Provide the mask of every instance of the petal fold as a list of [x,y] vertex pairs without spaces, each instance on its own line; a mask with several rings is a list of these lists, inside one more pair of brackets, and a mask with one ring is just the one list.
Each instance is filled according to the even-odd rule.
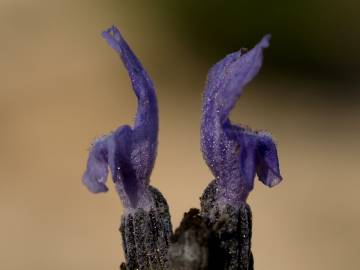
[[281,182],[282,178],[280,174],[279,164],[277,151],[276,146],[273,140],[270,135],[265,133],[261,133],[258,137],[257,156],[258,157],[257,164],[257,174],[261,182],[270,187],[274,186]]
[[108,159],[107,138],[103,137],[96,140],[92,146],[90,151],[88,160],[87,164],[87,168],[83,176],[83,182],[91,192],[96,193],[102,192],[106,192],[108,189],[105,184],[107,180],[108,174]]

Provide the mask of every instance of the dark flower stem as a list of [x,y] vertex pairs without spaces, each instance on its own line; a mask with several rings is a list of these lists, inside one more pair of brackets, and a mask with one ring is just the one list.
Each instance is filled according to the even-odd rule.
[[[218,220],[214,223],[210,222],[205,212],[200,213],[199,209],[192,209],[185,214],[180,226],[175,232],[172,238],[172,242],[169,249],[169,265],[171,270],[253,270],[254,265],[253,256],[251,251],[252,220],[250,207],[245,203],[242,207],[235,209],[230,207],[224,212],[216,212],[219,216]],[[201,201],[206,204],[209,201]]]
[[147,211],[140,209],[134,212],[123,215],[121,223],[120,231],[122,235],[123,244],[126,260],[126,264],[122,265],[122,269],[126,269],[130,270],[134,269],[145,270],[163,270],[168,269],[168,258],[167,254],[170,242],[170,238],[172,233],[172,229],[169,211],[166,201],[159,191],[150,186],[149,188],[155,203],[155,207]]
[[216,202],[217,194],[216,181],[212,181],[201,197],[201,214],[210,229],[211,233],[209,239],[209,269],[240,270],[253,270],[253,258],[251,250],[252,224],[252,213],[249,205],[245,202],[236,207],[229,204],[224,209],[220,209]]

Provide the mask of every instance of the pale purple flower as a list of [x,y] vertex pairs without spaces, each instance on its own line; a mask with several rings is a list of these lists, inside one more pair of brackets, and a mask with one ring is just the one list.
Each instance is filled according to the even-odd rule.
[[209,72],[203,98],[203,113],[201,125],[201,145],[204,158],[216,178],[217,188],[217,200],[234,205],[244,202],[253,188],[255,175],[266,185],[271,187],[279,183],[282,179],[280,174],[276,146],[269,133],[252,131],[248,128],[240,126],[232,125],[228,117],[230,112],[241,95],[244,88],[256,75],[261,67],[263,59],[263,49],[269,46],[270,35],[266,35],[253,49],[247,52],[243,50],[230,54],[213,66]]
[[151,196],[148,188],[150,175],[152,171],[156,157],[158,128],[158,112],[156,95],[153,84],[151,80],[139,61],[119,32],[120,31],[114,26],[102,33],[103,37],[108,43],[119,55],[128,72],[134,91],[138,99],[138,107],[133,127],[126,125],[120,127],[109,135],[100,138],[95,141],[90,151],[86,170],[83,177],[83,182],[92,193],[105,192],[109,189],[105,185],[107,179],[109,167],[110,168],[116,188],[126,208],[146,208],[151,206]]

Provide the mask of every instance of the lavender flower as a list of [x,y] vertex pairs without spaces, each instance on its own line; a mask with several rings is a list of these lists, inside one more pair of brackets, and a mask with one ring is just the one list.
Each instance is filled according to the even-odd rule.
[[[269,133],[252,131],[247,127],[232,125],[229,119],[229,114],[246,85],[256,76],[262,64],[263,56],[263,49],[269,46],[270,35],[266,35],[251,51],[243,50],[230,54],[213,66],[209,72],[203,99],[203,115],[201,125],[201,145],[204,158],[216,179],[210,183],[201,197],[201,214],[211,232],[211,236],[209,240],[209,264],[215,267],[210,269],[239,270],[253,270],[254,261],[251,249],[252,225],[252,214],[250,206],[246,203],[246,199],[253,188],[255,175],[266,185],[271,187],[279,183],[282,179],[280,173],[276,147]],[[215,259],[211,262],[212,254],[216,255]]]
[[122,216],[120,230],[122,236],[126,262],[122,264],[121,269],[167,269],[167,255],[172,229],[169,210],[166,200],[158,190],[149,185],[149,179],[155,162],[157,146],[158,124],[158,112],[156,94],[151,80],[139,61],[119,32],[120,31],[114,26],[102,33],[103,37],[114,50],[118,53],[128,72],[135,93],[138,99],[138,107],[133,128],[127,125],[119,127],[115,132],[96,140],[90,151],[86,170],[83,177],[83,182],[92,193],[107,192],[106,180],[110,168],[116,189],[124,205],[125,212]]
[[201,145],[204,158],[207,164],[216,178],[217,192],[217,201],[221,204],[230,204],[234,206],[246,201],[249,193],[253,188],[255,174],[257,174],[260,181],[271,188],[282,180],[280,173],[276,147],[270,135],[265,132],[255,132],[245,127],[232,125],[228,117],[237,100],[241,95],[244,88],[257,74],[262,64],[263,56],[263,49],[269,46],[270,35],[266,35],[253,49],[247,52],[243,50],[230,54],[213,66],[209,72],[203,99],[203,115],[201,125]]
[[122,217],[120,231],[122,236],[126,262],[121,265],[121,269],[156,269],[161,270],[170,269],[202,269],[253,270],[253,258],[251,250],[252,222],[251,208],[246,203],[246,199],[253,186],[255,173],[266,186],[273,186],[281,181],[276,147],[270,135],[264,132],[255,132],[245,127],[232,125],[228,117],[243,89],[257,74],[262,64],[263,49],[269,46],[270,36],[265,36],[249,53],[243,50],[229,55],[219,62],[210,70],[204,95],[203,116],[201,126],[201,144],[204,158],[216,178],[205,190],[201,198],[201,211],[192,209],[185,217],[180,227],[176,232],[171,243],[172,229],[167,202],[160,192],[148,183],[156,159],[158,127],[158,112],[156,94],[151,80],[135,55],[124,40],[117,28],[113,26],[101,34],[106,41],[120,56],[129,74],[134,91],[138,99],[138,107],[133,128],[125,124],[111,134],[101,137],[94,142],[90,151],[86,170],[83,177],[83,182],[92,193],[107,192],[106,180],[110,169],[116,189],[124,205],[125,211]]
[[109,166],[117,190],[124,204],[127,209],[135,208],[139,207],[146,208],[151,205],[151,199],[147,188],[149,184],[149,178],[153,168],[155,160],[157,147],[158,123],[158,112],[156,94],[151,80],[139,61],[116,28],[112,27],[101,34],[111,47],[118,53],[124,64],[129,74],[134,91],[138,99],[138,108],[135,119],[135,123],[133,127],[126,125],[120,127],[114,132],[95,141],[90,152],[86,171],[83,178],[83,181],[90,191],[95,193],[107,191],[106,182]]

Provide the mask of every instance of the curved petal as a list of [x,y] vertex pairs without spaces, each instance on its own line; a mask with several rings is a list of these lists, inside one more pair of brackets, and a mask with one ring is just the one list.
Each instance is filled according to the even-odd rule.
[[220,118],[223,124],[226,120],[231,110],[234,106],[241,94],[245,86],[256,76],[260,69],[263,61],[263,49],[269,47],[271,35],[265,35],[259,43],[251,50],[247,52],[243,49],[228,55],[212,67],[208,75],[204,98],[208,100],[212,100],[214,101],[212,110],[217,114],[217,118]]
[[[139,200],[146,200],[146,192],[149,182],[149,178],[153,168],[156,156],[158,128],[158,112],[156,94],[151,80],[139,61],[119,32],[119,30],[114,26],[102,33],[102,35],[108,43],[119,55],[127,70],[135,93],[138,99],[138,106],[133,129],[129,125],[122,126],[106,138],[106,144],[105,141],[101,144],[102,150],[106,155],[106,161],[99,162],[99,158],[96,159],[94,153],[90,152],[87,172],[85,173],[84,182],[90,189],[95,191],[105,189],[105,187],[99,179],[106,179],[104,172],[109,164],[114,182],[121,198],[126,206],[136,207]],[[97,176],[101,171],[101,177]],[[98,179],[97,182],[91,179]]]
[[[250,192],[253,188],[253,184],[255,175],[256,174],[261,182],[270,187],[272,187],[281,182],[282,178],[280,174],[278,156],[276,146],[270,134],[263,132],[255,132],[248,129],[242,128],[235,126],[231,126],[232,132],[237,134],[235,139],[238,143],[240,149],[240,168],[245,180],[245,184]],[[227,128],[225,133],[230,134],[229,128]]]
[[257,151],[257,174],[261,182],[270,187],[274,186],[281,182],[282,178],[280,174],[279,164],[277,151],[276,146],[273,140],[269,134],[264,133],[260,133],[257,138],[258,142]]
[[232,125],[228,117],[230,112],[235,105],[244,88],[256,75],[259,71],[261,67],[263,59],[263,50],[269,46],[270,35],[266,35],[253,49],[247,52],[243,50],[230,54],[213,66],[209,72],[205,89],[203,100],[203,111],[201,127],[201,145],[204,158],[214,175],[218,179],[219,187],[223,191],[219,192],[228,196],[227,200],[237,201],[238,198],[246,198],[248,194],[252,189],[255,175],[257,173],[260,179],[266,184],[271,186],[280,181],[275,179],[281,179],[279,171],[275,144],[270,144],[268,138],[262,134],[255,132],[243,127]]
[[221,115],[222,122],[227,119],[230,112],[236,103],[242,92],[244,88],[258,73],[262,65],[263,59],[263,50],[269,46],[269,42],[271,37],[270,35],[265,35],[262,39],[253,49],[246,53],[241,55],[238,59],[231,64],[226,72],[228,75],[221,95],[219,95],[219,104],[222,104]]
[[158,126],[158,112],[156,95],[152,81],[136,56],[125,41],[120,32],[114,25],[112,27],[102,32],[102,36],[114,50],[118,53],[124,64],[129,74],[133,88],[138,99],[138,108],[135,120],[134,128],[143,130],[147,132],[147,136],[155,142],[157,138]]
[[108,172],[108,157],[107,142],[107,137],[103,137],[96,140],[91,149],[89,155],[87,164],[87,168],[83,176],[83,182],[91,192],[96,193],[102,192],[106,192],[108,189],[105,184],[107,180]]

